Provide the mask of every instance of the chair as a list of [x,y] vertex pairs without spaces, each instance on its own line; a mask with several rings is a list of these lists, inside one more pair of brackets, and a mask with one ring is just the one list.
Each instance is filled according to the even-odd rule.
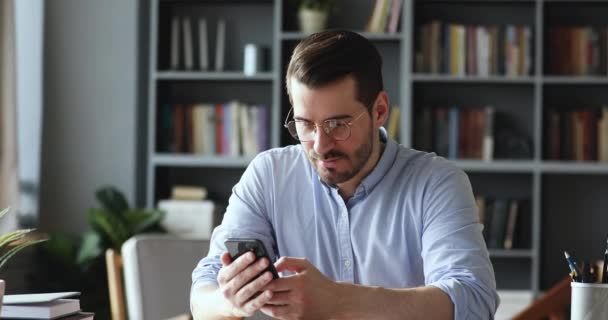
[[113,249],[107,249],[105,254],[106,260],[106,268],[107,272],[109,293],[110,297],[111,315],[111,320],[126,320],[126,313],[123,282],[122,267],[122,256]]
[[571,277],[566,277],[548,291],[540,298],[527,308],[522,311],[513,318],[513,320],[538,320],[547,318],[551,320],[564,320],[568,319],[568,308],[570,304],[571,294]]
[[[200,259],[207,254],[209,246],[209,240],[182,238],[170,235],[162,234],[153,235],[148,234],[135,236],[123,244],[120,255],[115,252],[107,253],[108,280],[110,284],[110,297],[113,320],[191,320],[189,313],[189,300],[192,271]],[[255,320],[271,319],[261,312],[248,319]]]

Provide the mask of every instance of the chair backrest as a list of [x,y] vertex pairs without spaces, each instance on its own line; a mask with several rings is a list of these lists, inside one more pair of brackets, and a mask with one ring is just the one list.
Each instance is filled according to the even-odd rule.
[[122,250],[128,318],[130,320],[158,320],[173,317],[179,314],[189,313],[189,296],[191,284],[191,274],[198,261],[207,253],[209,246],[209,240],[179,238],[171,235],[139,235],[130,239],[123,245]]
[[[189,299],[191,284],[191,275],[194,268],[200,259],[207,254],[209,247],[209,240],[184,238],[168,235],[138,235],[128,240],[123,246],[120,255],[113,253],[108,260],[108,271],[109,281],[122,284],[123,280],[118,278],[121,264],[124,277],[124,297],[117,291],[123,291],[121,286],[110,284],[110,292],[112,307],[113,320],[133,320],[188,319],[189,309]],[[120,317],[120,310],[114,313],[114,309],[121,310],[120,301],[124,301],[122,308],[124,314],[124,305],[126,295],[126,310],[128,317]],[[270,318],[259,312],[250,320],[264,320]],[[175,317],[180,314],[187,314],[183,317]]]
[[110,299],[111,313],[111,320],[126,320],[126,313],[124,293],[122,269],[122,259],[119,253],[113,249],[107,249],[105,254],[106,260],[106,266]]

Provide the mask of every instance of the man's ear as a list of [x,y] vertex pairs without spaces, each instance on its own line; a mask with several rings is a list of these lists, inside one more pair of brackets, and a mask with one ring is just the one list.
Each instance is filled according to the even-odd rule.
[[385,91],[381,91],[376,98],[372,111],[372,115],[374,119],[376,128],[378,128],[384,125],[388,117],[390,109],[390,103],[388,95]]

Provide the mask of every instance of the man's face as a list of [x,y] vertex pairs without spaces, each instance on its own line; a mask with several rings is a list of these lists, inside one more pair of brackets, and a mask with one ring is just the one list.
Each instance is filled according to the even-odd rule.
[[[331,185],[336,185],[346,182],[356,176],[366,164],[371,156],[374,140],[374,130],[372,121],[365,105],[356,99],[356,88],[354,79],[350,76],[321,88],[311,89],[294,79],[291,79],[291,94],[293,106],[294,119],[310,121],[318,124],[317,133],[314,140],[301,143],[311,164],[323,181]],[[348,122],[355,120],[351,127],[351,134],[348,139],[341,141],[336,141],[319,126],[327,119],[342,119]]]

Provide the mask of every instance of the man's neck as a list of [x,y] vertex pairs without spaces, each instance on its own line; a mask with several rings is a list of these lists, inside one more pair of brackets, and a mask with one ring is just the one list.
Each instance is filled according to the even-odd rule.
[[364,178],[368,176],[373,170],[376,166],[385,148],[385,142],[381,141],[376,147],[375,146],[376,150],[373,150],[372,155],[368,160],[367,164],[364,167],[357,175],[348,181],[338,185],[339,193],[345,202],[352,197],[356,189]]

